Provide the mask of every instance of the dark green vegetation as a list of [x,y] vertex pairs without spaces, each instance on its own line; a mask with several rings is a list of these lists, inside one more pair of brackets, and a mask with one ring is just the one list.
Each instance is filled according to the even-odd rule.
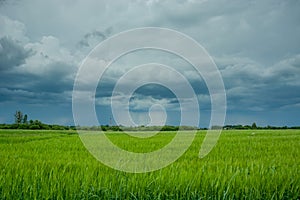
[[[115,126],[104,125],[98,126],[72,126],[45,124],[38,120],[29,120],[29,122],[25,123],[4,124],[0,124],[0,129],[6,129],[39,130],[79,130],[102,131],[166,131],[189,130],[207,130],[207,128],[201,128],[189,126],[173,126],[169,125],[161,126],[139,126],[135,127]],[[235,130],[277,130],[296,129],[300,129],[300,127],[298,126],[289,127],[285,126],[282,127],[272,126],[259,127],[247,125],[227,125],[225,126],[212,126],[211,129]]]
[[74,130],[76,129],[75,126],[71,126],[55,125],[51,125],[40,122],[42,121],[36,120],[28,120],[28,115],[26,114],[24,114],[20,111],[16,111],[14,115],[14,119],[15,123],[13,124],[0,124],[0,129],[19,129],[26,130],[26,129],[35,130]]
[[36,120],[31,120],[27,123],[23,123],[17,124],[18,123],[12,124],[0,124],[0,129],[18,129],[27,130],[25,129],[34,130],[76,130],[75,126],[71,126],[55,125],[46,124],[41,122],[42,121]]
[[149,126],[127,127],[114,125],[114,126],[109,125],[93,126],[70,126],[46,124],[38,120],[28,120],[28,115],[24,114],[20,111],[16,111],[14,115],[15,123],[13,124],[0,124],[0,129],[11,129],[32,130],[81,130],[102,131],[176,131],[180,129],[181,130],[195,130],[199,129],[197,127],[185,126],[171,126],[167,125],[163,126]]
[[[131,174],[113,170],[101,164],[90,155],[82,144],[75,131],[33,131],[11,130],[0,130],[0,199],[7,199],[300,199],[300,130],[237,130],[223,131],[217,145],[208,156],[203,159],[197,158],[205,132],[201,130],[197,135],[195,141],[189,149],[181,158],[171,165],[158,171],[142,174]],[[127,146],[129,150],[143,152],[147,152],[162,146],[172,139],[174,132],[163,132],[150,139],[133,139],[127,140],[128,136],[118,133],[108,133],[110,139],[120,146]]]
[[[114,132],[121,131],[169,131],[188,130],[197,130],[200,128],[189,126],[172,126],[168,125],[164,126],[139,126],[135,127],[113,126],[106,125],[96,126],[71,126],[57,125],[45,124],[38,120],[31,120],[27,123],[22,123],[16,124],[18,123],[10,124],[0,124],[0,129],[12,129],[33,130],[78,130],[99,131],[116,131]],[[206,130],[208,129],[203,129]]]
[[[38,120],[28,120],[28,115],[24,114],[20,111],[16,111],[14,115],[15,120],[15,124],[0,124],[0,129],[17,129],[28,130],[26,129],[33,130],[77,130],[100,131],[140,131],[167,131],[190,130],[207,130],[207,128],[202,128],[191,126],[174,126],[170,125],[158,126],[145,126],[127,127],[120,125],[111,125],[89,126],[72,126],[45,124]],[[270,126],[270,125],[263,127],[257,126],[255,122],[251,125],[233,125],[217,126],[215,125],[209,128],[213,129],[236,130],[265,130],[263,129],[271,130],[300,129],[300,126],[295,126],[289,127],[285,126],[281,127],[275,126]]]

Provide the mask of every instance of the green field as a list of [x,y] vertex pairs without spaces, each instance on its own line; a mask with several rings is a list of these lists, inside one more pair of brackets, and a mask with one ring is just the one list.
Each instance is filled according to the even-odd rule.
[[[219,141],[210,154],[203,159],[198,158],[200,147],[205,135],[204,131],[198,132],[194,142],[187,152],[174,163],[167,167],[157,171],[148,173],[134,174],[117,171],[105,166],[96,160],[85,148],[76,132],[68,131],[38,131],[0,130],[0,199],[7,199],[300,199],[300,130],[276,130],[223,131]],[[139,152],[147,152],[161,147],[168,143],[175,134],[171,132],[164,132],[150,139],[133,139],[119,133],[109,133],[109,138],[116,144],[128,150]]]

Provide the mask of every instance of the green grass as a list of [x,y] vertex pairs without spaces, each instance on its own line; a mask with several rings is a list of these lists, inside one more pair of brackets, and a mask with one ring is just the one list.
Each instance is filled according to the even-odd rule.
[[[223,131],[220,140],[210,154],[203,159],[199,159],[198,155],[205,132],[201,131],[197,135],[195,141],[186,153],[174,163],[167,167],[157,171],[143,174],[132,174],[114,170],[98,162],[84,147],[76,132],[66,131],[38,131],[0,130],[0,199],[7,199],[300,199],[300,130],[279,130]],[[134,139],[119,133],[109,133],[109,138],[116,144],[127,150],[138,152],[148,152],[164,146],[172,139],[174,133],[166,132],[149,139]]]

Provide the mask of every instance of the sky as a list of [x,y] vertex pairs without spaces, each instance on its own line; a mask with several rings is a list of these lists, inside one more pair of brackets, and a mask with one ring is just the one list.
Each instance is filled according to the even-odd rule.
[[[13,123],[15,110],[20,110],[28,115],[29,119],[38,119],[45,123],[69,125],[74,124],[72,109],[72,94],[75,77],[81,64],[92,49],[101,42],[123,31],[136,28],[149,27],[160,27],[182,32],[201,44],[214,61],[223,79],[227,100],[226,124],[251,124],[255,121],[258,126],[272,125],[277,126],[300,126],[300,0],[253,0],[249,1],[205,0],[129,0],[125,1],[85,0],[46,1],[34,0],[0,0],[0,123]],[[125,55],[112,64],[98,84],[95,101],[95,108],[100,124],[110,124],[113,117],[110,103],[113,88],[122,75],[134,66],[152,62],[161,63],[172,67],[184,75],[191,85],[199,101],[200,110],[190,106],[188,112],[200,112],[200,127],[208,127],[211,108],[210,95],[204,80],[195,71],[190,64],[170,53],[149,49]],[[180,124],[180,105],[171,89],[157,84],[147,84],[136,89],[129,102],[129,108],[132,119],[136,125],[146,125],[150,123],[149,112],[152,108],[154,124],[160,124],[163,120],[166,124],[175,125]],[[137,77],[146,80],[150,77],[157,77],[160,71],[144,68]],[[176,84],[176,77],[161,72],[161,77],[167,77]],[[114,103],[122,105],[121,98],[115,98]],[[85,125],[95,125],[87,119]],[[128,81],[128,87],[135,83]]]

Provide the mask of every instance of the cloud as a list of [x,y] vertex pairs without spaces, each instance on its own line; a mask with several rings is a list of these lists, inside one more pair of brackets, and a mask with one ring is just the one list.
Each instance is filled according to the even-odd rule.
[[225,83],[228,101],[229,105],[229,109],[234,110],[247,111],[245,110],[260,111],[264,111],[278,109],[290,104],[295,104],[300,101],[300,96],[298,91],[300,86],[299,79],[300,78],[299,55],[295,55],[295,56],[282,60],[270,66],[266,66],[260,63],[258,63],[248,58],[236,58],[228,56],[227,58],[216,59],[218,64],[222,67],[221,72]]
[[20,43],[23,44],[27,43],[29,40],[29,39],[26,35],[26,25],[21,22],[17,20],[14,20],[6,16],[0,14],[0,38],[7,37],[11,38],[11,39]]
[[107,37],[106,35],[110,34],[111,30],[109,29],[107,29],[104,33],[100,31],[95,31],[88,33],[85,34],[82,40],[80,40],[79,45],[81,47],[87,47],[94,46],[98,44],[102,41],[106,39]]
[[71,97],[71,93],[73,86],[73,80],[77,70],[77,66],[80,58],[71,53],[69,49],[64,48],[61,44],[59,39],[53,36],[44,36],[38,41],[29,41],[25,33],[26,27],[20,22],[0,15],[0,22],[3,26],[0,28],[4,31],[0,33],[4,35],[0,40],[0,80],[0,86],[1,91],[0,102],[12,102],[26,104],[50,104],[57,103],[61,104],[70,103]]
[[15,41],[8,37],[3,37],[1,38],[0,39],[0,71],[7,70],[25,63],[26,58],[27,58],[31,55],[31,51],[29,50],[25,50],[24,47],[19,44]]
[[268,69],[266,73],[269,79],[268,80],[270,83],[275,81],[275,80],[279,83],[288,85],[293,86],[300,86],[300,81],[299,77],[300,71],[300,54],[294,56],[280,61],[273,66],[269,68]]
[[27,104],[30,105],[51,105],[49,104],[56,105],[64,105],[69,103],[66,103],[70,101],[70,95],[66,91],[61,93],[51,92],[46,91],[46,92],[41,91],[37,92],[24,89],[3,88],[0,88],[0,103],[4,103],[6,102],[10,103],[15,102],[20,102],[25,105]]

